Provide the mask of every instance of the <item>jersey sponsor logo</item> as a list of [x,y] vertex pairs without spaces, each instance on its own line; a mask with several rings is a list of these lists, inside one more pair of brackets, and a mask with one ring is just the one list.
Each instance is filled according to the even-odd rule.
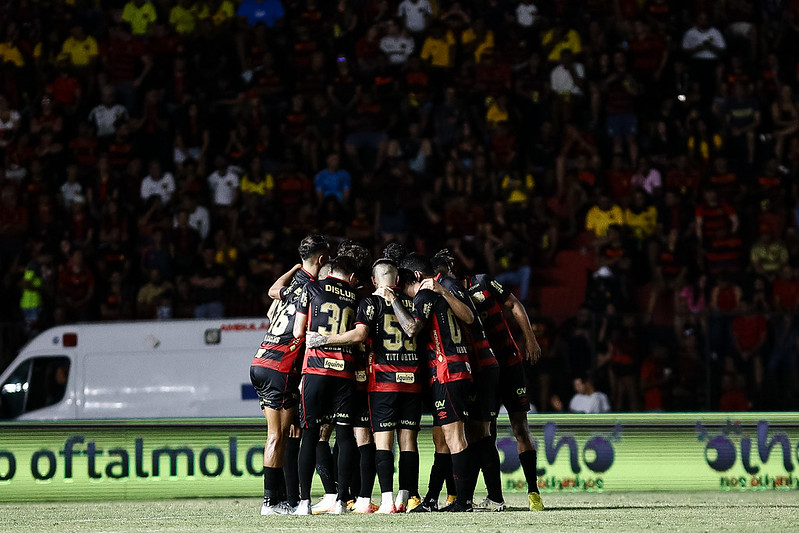
[[411,384],[415,383],[415,374],[410,372],[398,372],[394,375],[397,383]]
[[493,279],[490,283],[495,289],[501,293],[504,292],[504,288],[503,287],[498,281],[494,280]]
[[469,362],[465,362],[465,365],[467,372],[471,373],[472,372],[471,367]]
[[430,302],[428,302],[424,304],[423,309],[423,313],[422,313],[424,317],[428,317],[429,316],[432,309],[433,304]]
[[342,360],[327,358],[325,358],[324,364],[324,368],[336,371],[343,371],[345,367],[345,362]]
[[446,408],[446,401],[444,400],[437,400],[434,402],[435,408],[436,410],[440,411]]
[[478,291],[471,294],[473,302],[480,303],[484,302],[486,298],[482,291]]
[[332,293],[353,301],[355,300],[356,296],[354,292],[349,290],[343,289],[334,285],[330,285],[326,284],[324,287],[326,292],[330,292]]
[[[355,372],[355,378],[357,382],[366,382],[367,380],[367,375],[366,371],[362,370],[360,370]],[[343,363],[342,365],[342,370],[343,368]]]

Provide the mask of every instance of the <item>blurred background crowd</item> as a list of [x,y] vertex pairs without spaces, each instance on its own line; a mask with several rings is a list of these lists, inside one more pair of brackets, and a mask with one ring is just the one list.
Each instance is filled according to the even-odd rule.
[[263,316],[268,306],[265,287],[296,262],[296,243],[309,232],[356,240],[377,251],[393,240],[430,255],[445,246],[457,256],[459,273],[488,272],[512,288],[527,306],[545,356],[529,373],[531,395],[538,411],[601,410],[798,409],[799,204],[796,178],[799,173],[799,0],[336,0],[0,0],[0,299],[0,369],[27,337],[49,325],[76,321]]

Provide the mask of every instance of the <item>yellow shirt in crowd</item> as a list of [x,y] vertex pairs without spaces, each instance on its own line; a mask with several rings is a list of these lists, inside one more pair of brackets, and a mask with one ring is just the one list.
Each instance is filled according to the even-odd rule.
[[131,25],[131,30],[134,35],[145,35],[149,33],[150,25],[157,20],[157,15],[153,5],[149,2],[144,3],[139,9],[131,0],[125,4],[123,11],[122,19]]
[[68,56],[73,66],[80,67],[88,66],[98,55],[98,45],[96,40],[91,36],[87,36],[81,41],[77,40],[72,37],[68,38],[62,45],[61,54]]
[[622,210],[618,205],[613,205],[608,211],[604,211],[597,206],[592,207],[587,214],[586,219],[586,229],[594,232],[595,236],[600,237],[606,236],[610,226],[615,225],[624,225],[624,218]]

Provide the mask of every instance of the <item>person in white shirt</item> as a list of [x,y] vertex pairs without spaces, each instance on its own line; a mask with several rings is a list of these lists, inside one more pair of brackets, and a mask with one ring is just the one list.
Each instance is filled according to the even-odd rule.
[[690,76],[693,81],[700,84],[703,104],[708,104],[716,93],[716,83],[721,80],[723,65],[720,58],[726,49],[726,42],[721,32],[716,28],[711,26],[706,13],[700,12],[697,16],[696,25],[685,32],[682,42],[682,48],[690,60]]
[[574,388],[576,393],[572,398],[569,405],[570,412],[591,414],[596,413],[604,413],[610,411],[610,405],[607,395],[594,389],[593,383],[590,377],[579,377],[574,380]]
[[425,31],[429,18],[433,15],[432,7],[429,0],[403,0],[398,7],[398,17],[402,18],[408,31],[414,34],[419,34]]
[[211,218],[209,210],[204,206],[199,204],[196,193],[190,192],[184,196],[183,201],[185,208],[189,215],[188,224],[199,233],[202,240],[206,240],[210,232]]
[[380,49],[388,58],[390,64],[397,66],[404,65],[408,58],[414,51],[414,41],[401,30],[394,21],[389,21],[388,26],[388,33],[380,41]]
[[559,132],[563,126],[575,118],[584,99],[585,71],[583,64],[573,61],[573,52],[565,47],[561,52],[560,63],[550,72],[550,85],[553,93],[552,114],[553,125]]
[[521,0],[516,9],[516,21],[518,25],[525,29],[529,29],[533,27],[537,20],[538,8],[533,4],[532,0]]
[[216,170],[208,177],[208,182],[211,190],[214,205],[220,207],[232,207],[237,200],[240,181],[239,177],[228,164],[223,156],[218,156],[215,161]]
[[141,199],[145,201],[153,195],[158,195],[161,199],[163,205],[167,205],[176,189],[176,185],[173,175],[168,172],[163,173],[159,161],[154,161],[150,163],[150,174],[144,178],[141,184],[140,193]]
[[651,160],[647,157],[640,157],[636,172],[632,177],[631,182],[634,187],[642,187],[650,197],[654,197],[662,187],[662,176],[658,169],[652,167]]
[[115,134],[117,125],[120,120],[127,120],[129,116],[127,109],[121,105],[114,103],[114,89],[110,86],[105,86],[102,91],[101,103],[92,109],[89,114],[88,119],[96,128],[98,138],[106,138]]
[[72,204],[83,198],[83,188],[78,179],[78,167],[72,164],[67,167],[67,179],[60,187],[60,193],[62,204],[67,211],[71,210]]

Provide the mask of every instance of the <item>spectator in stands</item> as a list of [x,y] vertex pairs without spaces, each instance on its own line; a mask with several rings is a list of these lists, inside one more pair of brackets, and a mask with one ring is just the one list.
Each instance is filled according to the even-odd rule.
[[149,34],[152,25],[158,18],[157,13],[154,7],[149,1],[141,0],[129,0],[124,6],[121,19],[130,25],[133,35],[140,36],[145,36]]
[[610,402],[606,394],[598,391],[594,388],[593,379],[589,374],[574,379],[573,384],[575,393],[569,403],[569,412],[590,414],[595,413],[605,413],[611,410]]
[[128,111],[124,106],[114,103],[114,90],[112,86],[107,86],[102,89],[102,102],[91,110],[87,119],[94,125],[98,138],[102,140],[107,140],[116,133],[118,127],[122,121],[127,121],[129,117]]
[[190,278],[193,295],[194,309],[193,314],[195,318],[220,318],[224,316],[224,306],[223,301],[224,287],[226,280],[224,266],[215,261],[215,250],[213,244],[207,244],[203,247],[201,261]]
[[789,256],[787,248],[783,242],[774,240],[773,231],[771,227],[767,225],[761,225],[760,232],[760,237],[752,246],[750,252],[750,261],[756,273],[764,275],[772,281],[788,264]]
[[607,236],[608,230],[612,225],[618,225],[620,226],[624,224],[624,215],[622,210],[617,204],[613,204],[607,193],[599,191],[597,203],[589,210],[586,216],[585,229],[592,232],[600,243]]
[[161,166],[158,161],[151,161],[149,167],[149,174],[142,180],[140,194],[141,201],[145,201],[154,195],[160,196],[163,205],[169,204],[176,189],[174,177],[171,172],[162,172]]
[[708,14],[701,10],[696,16],[696,25],[686,31],[682,38],[682,49],[688,56],[690,60],[690,69],[691,79],[698,83],[701,89],[703,102],[707,104],[715,93],[716,83],[721,77],[721,66],[720,61],[726,49],[726,42],[721,32],[717,28],[710,26]]

